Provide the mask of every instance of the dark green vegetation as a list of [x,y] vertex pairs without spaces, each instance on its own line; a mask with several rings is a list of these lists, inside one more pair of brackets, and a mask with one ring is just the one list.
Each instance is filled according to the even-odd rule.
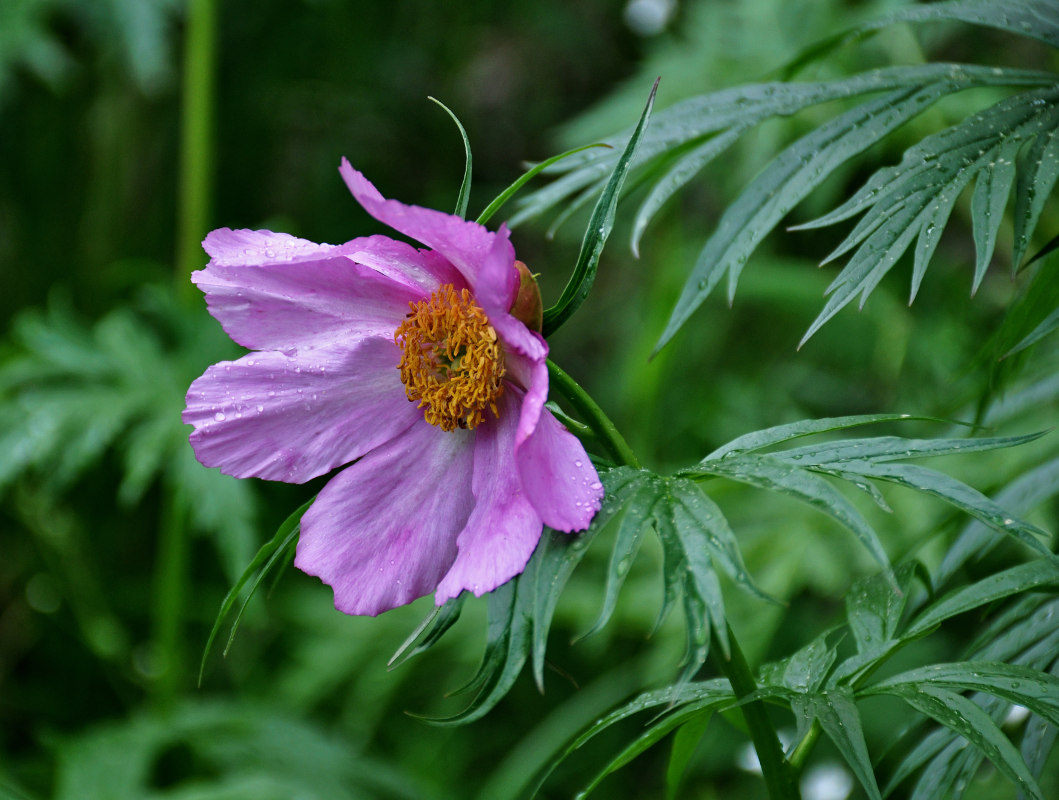
[[[1027,90],[1055,117],[1048,88],[991,77],[994,68],[1059,71],[1056,49],[1016,33],[942,22],[864,31],[782,72],[806,48],[900,3],[686,2],[667,35],[640,41],[623,26],[620,3],[227,2],[216,21],[216,116],[207,226],[268,227],[332,243],[378,230],[341,186],[336,167],[344,154],[390,197],[447,210],[455,206],[465,158],[451,120],[425,97],[437,96],[465,123],[475,157],[470,217],[519,174],[520,165],[633,126],[656,75],[662,76],[649,138],[677,101],[745,83],[836,80],[870,68],[911,67],[915,76],[874,95],[812,106],[748,130],[641,228],[633,219],[661,171],[633,171],[590,296],[551,341],[553,358],[598,400],[648,469],[682,472],[663,479],[620,466],[603,475],[611,498],[590,546],[557,558],[550,538],[520,582],[462,607],[462,616],[430,650],[387,671],[386,663],[431,608],[429,599],[374,620],[346,618],[331,609],[329,589],[291,569],[263,582],[225,659],[215,647],[196,690],[197,663],[222,598],[278,523],[319,489],[224,479],[194,462],[179,417],[186,385],[208,365],[235,352],[176,266],[183,2],[7,0],[0,8],[0,299],[8,333],[0,346],[0,795],[72,798],[519,797],[583,731],[582,745],[544,781],[543,796],[570,797],[622,752],[679,730],[601,786],[599,797],[661,797],[667,781],[690,797],[765,796],[761,779],[735,768],[746,735],[712,666],[622,708],[628,699],[678,680],[686,647],[696,665],[706,629],[724,643],[728,623],[753,667],[765,663],[763,697],[796,709],[772,716],[793,738],[819,738],[806,767],[847,762],[860,781],[906,797],[972,775],[966,797],[1009,797],[1026,777],[994,723],[1012,702],[1047,710],[1057,691],[1027,670],[1055,668],[1054,570],[1027,545],[988,536],[1008,518],[942,475],[954,476],[997,500],[1024,541],[1056,526],[1057,452],[1054,432],[1059,392],[1055,333],[1000,361],[1059,305],[1055,256],[1011,273],[1059,231],[1059,206],[1042,201],[1035,237],[1023,243],[1016,200],[999,226],[975,224],[1005,181],[1025,180],[990,166],[987,190],[958,191],[927,271],[908,252],[880,282],[860,314],[847,305],[797,351],[841,265],[814,268],[856,226],[783,231],[826,215],[925,138]],[[756,245],[728,308],[723,290],[686,289],[705,242],[734,200],[778,151],[868,100],[892,107],[937,85],[927,60],[976,64],[980,80],[913,117],[852,161],[814,173],[822,148],[806,148],[807,169],[789,195],[822,181],[791,213],[747,232]],[[591,202],[550,240],[527,221],[514,233],[518,255],[540,274],[546,306],[558,299],[574,266]],[[484,689],[493,711],[463,727],[432,727],[402,712],[439,718],[463,713],[470,698],[445,696],[471,679],[482,652],[487,610],[508,625],[490,631]],[[1047,713],[1005,726],[1033,771],[1043,767],[1055,730]],[[853,443],[788,437],[836,431],[850,420],[736,438],[797,420],[911,413],[840,433]],[[690,309],[684,327],[649,361],[674,307]],[[707,137],[660,155],[662,172],[715,140]],[[983,423],[978,435],[1023,441],[962,440],[965,430],[924,416]],[[980,751],[925,723],[912,709],[979,740]],[[700,517],[712,536],[688,541],[680,517]],[[705,552],[720,568],[707,586],[693,562]],[[570,577],[558,598],[530,580]],[[1045,797],[1059,791],[1054,763],[1039,780]],[[983,750],[1001,767],[977,769]],[[948,497],[949,505],[894,483]],[[655,629],[659,608],[679,606]],[[649,730],[655,709],[672,715]],[[534,626],[514,617],[529,605]],[[640,260],[624,245],[635,234]]]

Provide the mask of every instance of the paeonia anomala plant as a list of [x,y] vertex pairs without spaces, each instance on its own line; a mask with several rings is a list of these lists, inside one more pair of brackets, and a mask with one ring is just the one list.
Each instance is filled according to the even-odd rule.
[[[836,114],[778,154],[724,212],[700,253],[657,346],[667,345],[726,275],[730,296],[751,253],[780,220],[840,166],[947,95],[982,86],[1012,89],[1003,99],[911,146],[899,164],[878,169],[846,202],[803,229],[862,216],[829,259],[851,253],[807,339],[859,294],[862,303],[910,247],[914,257],[911,295],[915,297],[954,208],[969,186],[977,289],[992,261],[1010,195],[1014,193],[1013,266],[1035,272],[1026,293],[1054,291],[1048,243],[1027,259],[1059,172],[1059,74],[957,63],[880,68],[829,82],[775,82],[728,89],[653,113],[654,90],[636,128],[607,141],[609,148],[581,148],[534,167],[473,221],[465,220],[468,173],[454,215],[387,199],[343,160],[340,173],[364,211],[415,243],[377,234],[327,246],[268,231],[215,230],[203,242],[210,262],[193,278],[225,332],[252,352],[212,367],[189,388],[185,416],[198,460],[232,475],[300,483],[342,468],[261,550],[225,601],[213,633],[252,579],[249,589],[293,550],[295,566],[329,584],[340,612],[374,615],[433,593],[435,608],[394,660],[422,653],[455,623],[467,594],[486,597],[489,620],[485,655],[466,710],[438,724],[466,723],[487,713],[510,690],[528,660],[542,685],[548,633],[561,591],[590,546],[611,548],[597,629],[611,619],[629,568],[646,536],[657,536],[663,557],[661,617],[679,604],[685,620],[687,657],[670,682],[635,697],[556,750],[553,767],[602,730],[645,711],[642,731],[587,782],[586,790],[673,731],[676,735],[667,786],[674,795],[697,739],[720,711],[742,716],[771,798],[799,796],[798,776],[823,732],[829,737],[868,797],[881,798],[914,777],[913,797],[960,796],[986,758],[1027,797],[1043,798],[1037,782],[1059,727],[1059,616],[1054,614],[1059,573],[1051,536],[1022,517],[1059,492],[1059,455],[1022,475],[992,497],[918,459],[1012,447],[1038,439],[1039,433],[982,437],[960,428],[944,439],[900,436],[901,425],[947,424],[902,412],[803,420],[744,434],[692,464],[664,475],[643,466],[596,402],[548,356],[547,340],[587,299],[629,174],[649,188],[634,222],[633,248],[661,205],[748,130],[766,119],[830,101],[844,102]],[[853,534],[877,563],[877,572],[852,583],[842,631],[809,632],[802,648],[778,662],[749,666],[725,612],[725,583],[772,603],[745,566],[738,538],[710,491],[717,481],[733,481],[805,502]],[[561,176],[524,200],[515,222],[567,202],[563,217],[595,199],[577,262],[557,304],[543,311],[532,266],[518,262],[507,225],[491,231],[484,224],[526,181],[544,171]],[[894,566],[876,529],[847,492],[854,489],[889,510],[879,484],[893,484],[943,501],[972,518],[935,566],[907,556]],[[951,19],[1059,45],[1059,6],[1045,0],[999,3],[972,0],[915,7],[884,22]],[[895,654],[964,613],[989,608],[980,636],[959,659],[876,675]],[[879,765],[867,749],[859,702],[882,694],[902,699],[925,723],[903,732],[896,764]],[[1017,301],[996,355],[1032,350],[1059,326],[1059,313],[1030,314]],[[961,583],[961,569],[1007,537],[1019,545],[1022,562]],[[1000,725],[1013,704],[1030,710],[1018,745]],[[1054,404],[1059,390],[1047,375],[1026,391]],[[974,423],[996,423],[1005,409],[988,398]],[[796,729],[787,749],[776,734],[780,714]],[[887,425],[884,435],[853,436],[850,428]],[[847,39],[881,28],[881,23],[850,32]]]

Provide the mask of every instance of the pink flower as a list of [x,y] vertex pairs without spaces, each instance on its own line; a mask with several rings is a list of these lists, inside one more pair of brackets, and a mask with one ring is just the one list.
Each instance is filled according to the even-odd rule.
[[386,199],[343,159],[340,172],[357,201],[376,219],[426,246],[423,250],[385,236],[362,237],[340,245],[317,244],[278,232],[218,229],[203,241],[211,261],[191,278],[204,291],[210,312],[237,343],[256,352],[211,367],[189,387],[183,420],[196,428],[190,438],[198,460],[231,475],[301,483],[348,464],[327,483],[302,519],[295,565],[333,587],[336,607],[345,613],[375,615],[433,592],[439,605],[466,589],[480,596],[522,572],[545,526],[568,532],[586,529],[598,508],[604,490],[581,444],[544,406],[548,388],[545,340],[510,313],[521,282],[507,228],[494,232],[455,216]]

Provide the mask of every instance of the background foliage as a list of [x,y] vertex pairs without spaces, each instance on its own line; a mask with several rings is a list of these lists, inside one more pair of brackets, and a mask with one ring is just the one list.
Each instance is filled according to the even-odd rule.
[[[174,262],[184,4],[178,0],[8,0],[0,8],[0,310],[8,322],[0,354],[0,792],[26,798],[518,797],[579,732],[632,696],[676,679],[687,643],[679,614],[655,625],[664,592],[658,569],[672,546],[644,537],[605,627],[571,645],[597,623],[611,565],[607,547],[587,549],[553,614],[547,661],[534,664],[543,699],[527,671],[492,713],[466,727],[432,727],[402,712],[439,718],[459,713],[467,699],[445,696],[472,678],[483,644],[488,601],[466,603],[460,620],[430,652],[388,671],[385,664],[429,609],[429,600],[370,621],[334,613],[327,588],[293,570],[251,603],[227,658],[210,657],[201,689],[194,687],[197,661],[220,601],[255,550],[317,488],[230,481],[194,463],[178,416],[187,383],[232,348],[197,298],[186,303]],[[471,215],[515,177],[520,163],[613,134],[635,122],[654,77],[663,75],[655,112],[705,92],[768,79],[812,43],[904,4],[881,2],[686,2],[657,37],[633,34],[617,1],[459,4],[272,0],[224,3],[218,20],[217,111],[211,225],[277,228],[318,241],[338,242],[374,230],[336,178],[339,156],[347,156],[390,197],[448,210],[464,166],[461,141],[427,95],[441,98],[466,125],[476,158]],[[999,363],[989,337],[1013,307],[1039,319],[1054,307],[1054,258],[1011,280],[1012,222],[999,227],[994,269],[976,276],[971,193],[959,197],[914,306],[906,305],[911,256],[875,289],[862,313],[844,309],[797,352],[835,272],[814,266],[842,240],[830,229],[767,236],[740,280],[733,307],[711,294],[666,349],[648,360],[707,234],[730,202],[779,149],[829,118],[810,109],[757,127],[661,210],[639,242],[639,261],[623,246],[645,189],[632,182],[590,298],[551,341],[554,358],[601,402],[646,464],[661,472],[690,464],[741,434],[804,418],[890,412],[985,421],[996,435],[1030,434],[1054,426],[1058,392],[1054,341]],[[807,695],[832,627],[848,620],[854,637],[841,653],[851,671],[876,632],[909,645],[880,680],[900,695],[903,672],[925,663],[1055,656],[1055,641],[1040,637],[1055,601],[1046,593],[1027,594],[984,629],[971,605],[921,641],[914,622],[869,618],[858,598],[889,592],[868,549],[817,509],[731,481],[713,481],[708,493],[730,523],[756,587],[782,603],[765,601],[721,577],[726,614],[752,663],[776,662],[791,693]],[[981,528],[941,503],[899,489],[887,494],[893,514],[850,494],[895,565],[914,555],[941,577],[975,581],[1020,564],[1026,552],[1006,543],[983,549]],[[870,68],[938,60],[1058,70],[1056,50],[1003,32],[937,24],[886,28],[806,66],[799,80],[827,80]],[[1056,445],[1053,434],[1015,448],[949,457],[944,468],[1046,529],[1055,530]],[[1003,89],[983,88],[944,100],[838,170],[798,207],[797,222],[822,216],[920,139],[1003,97]],[[763,796],[758,776],[738,767],[744,754],[731,717],[672,744],[689,750],[685,797]],[[577,216],[549,241],[536,223],[518,227],[515,248],[541,277],[546,302],[558,298],[577,255]],[[643,729],[641,718],[601,730],[546,779],[542,796],[569,797]],[[605,797],[662,796],[669,744],[646,750],[637,768],[603,780]],[[916,717],[883,696],[862,701],[865,741],[875,755]],[[900,796],[913,791],[901,772],[933,759],[941,776],[961,749],[940,737],[932,751],[887,753],[882,764]],[[1013,796],[1008,776],[974,768],[968,797]],[[795,723],[844,713],[837,688],[827,709],[808,699]],[[841,763],[826,742],[814,756],[807,778]],[[888,433],[938,436],[939,424],[919,421]],[[1059,231],[1055,202],[1044,206],[1039,230]],[[1040,779],[1046,796],[1059,791],[1054,765]],[[644,483],[620,474],[630,496],[644,496]],[[681,497],[685,479],[672,478],[659,490]],[[1024,725],[1042,742],[1048,730],[1035,716]],[[711,709],[708,684],[693,701]]]

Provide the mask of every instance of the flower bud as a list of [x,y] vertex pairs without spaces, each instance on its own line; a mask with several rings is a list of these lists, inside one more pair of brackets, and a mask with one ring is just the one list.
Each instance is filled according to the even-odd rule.
[[538,284],[534,276],[523,262],[516,260],[515,265],[519,270],[520,283],[518,293],[509,313],[522,322],[530,329],[537,332],[542,331],[543,313],[543,308],[541,296]]

